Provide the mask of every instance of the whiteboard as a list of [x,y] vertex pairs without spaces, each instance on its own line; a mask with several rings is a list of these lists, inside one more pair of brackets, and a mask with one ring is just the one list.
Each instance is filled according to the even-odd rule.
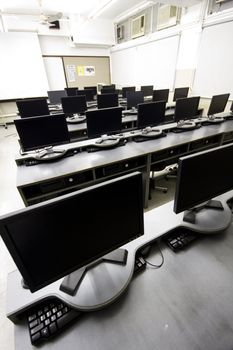
[[153,41],[149,43],[126,49],[119,51],[115,51],[111,53],[112,79],[113,83],[124,86],[131,85],[141,86],[142,85],[154,85],[154,88],[166,88],[173,89],[175,76],[177,58],[179,43],[179,36],[175,34],[175,36],[159,40]]
[[231,98],[233,98],[233,71],[232,67],[233,57],[233,22],[226,22],[228,23],[219,24],[204,28],[201,39],[197,66],[193,88],[193,92],[203,97],[212,97],[213,95],[225,93],[231,93]]
[[63,90],[66,86],[65,74],[63,66],[62,58],[60,57],[46,57],[43,59],[48,81],[49,86],[49,90]]
[[47,96],[48,84],[37,34],[35,33],[27,33],[5,32],[0,34],[0,100],[9,99],[13,99],[29,97]]

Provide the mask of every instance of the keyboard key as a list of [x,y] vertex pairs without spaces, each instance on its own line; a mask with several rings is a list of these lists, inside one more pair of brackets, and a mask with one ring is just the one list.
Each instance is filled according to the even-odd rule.
[[49,329],[51,334],[55,333],[57,331],[57,327],[55,322],[54,322],[49,325]]
[[32,335],[38,332],[42,329],[43,329],[44,326],[43,323],[40,323],[40,324],[36,326],[36,327],[31,329],[31,333]]

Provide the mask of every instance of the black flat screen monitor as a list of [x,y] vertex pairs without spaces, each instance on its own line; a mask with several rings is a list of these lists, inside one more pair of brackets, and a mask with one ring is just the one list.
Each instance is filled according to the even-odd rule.
[[142,91],[137,91],[133,92],[127,92],[126,96],[127,100],[127,109],[130,109],[134,107],[137,108],[137,105],[144,102],[144,95]]
[[84,87],[84,90],[93,90],[94,95],[97,95],[97,86],[90,86],[88,87]]
[[95,96],[93,89],[85,89],[81,90],[77,90],[76,93],[77,96],[84,96],[86,97],[86,101],[93,101],[94,99],[94,94]]
[[118,106],[118,94],[113,93],[114,94],[110,93],[106,94],[102,94],[97,96],[97,105],[99,109],[103,108],[116,107]]
[[198,113],[198,108],[200,99],[200,95],[196,97],[182,98],[177,100],[176,103],[174,116],[174,120],[177,122],[181,121],[179,120],[184,120],[191,119],[197,117]]
[[64,90],[55,90],[53,91],[48,91],[47,94],[48,92],[49,101],[50,103],[55,105],[57,104],[61,104],[61,99],[62,97],[66,97],[67,95],[66,91]]
[[122,97],[125,98],[126,98],[127,91],[128,92],[135,92],[136,90],[135,86],[131,86],[133,87],[123,87],[122,90]]
[[46,116],[25,118],[21,119],[17,119],[14,121],[20,140],[23,150],[27,151],[44,148],[45,147],[58,145],[66,143],[69,143],[70,139],[66,121],[64,114],[58,114],[54,115],[50,115]]
[[186,98],[188,96],[189,88],[190,87],[183,87],[181,88],[175,88],[174,92],[173,101],[177,101],[175,100],[182,98]]
[[227,102],[229,98],[230,94],[229,93],[227,94],[216,95],[212,97],[210,105],[208,111],[207,115],[211,115],[219,113],[224,112]]
[[111,108],[108,108],[90,111],[86,111],[87,130],[88,138],[93,138],[101,136],[106,134],[109,135],[111,134],[120,132],[122,128],[122,107],[115,107]]
[[25,208],[17,212],[0,218],[0,231],[3,239],[20,272],[31,291],[34,292],[108,253],[137,238],[144,234],[143,213],[142,173],[134,173],[105,182],[51,200]]
[[153,85],[150,85],[146,86],[141,86],[141,91],[143,92],[144,96],[152,96],[153,94]]
[[102,96],[104,94],[109,94],[116,93],[116,90],[113,88],[109,88],[107,89],[102,89],[101,92]]
[[157,102],[158,101],[164,101],[168,102],[169,94],[169,89],[162,89],[158,90],[154,90],[153,93],[153,101]]
[[155,126],[160,124],[164,122],[165,114],[166,102],[164,101],[161,101],[157,102],[143,103],[138,105],[138,115],[137,124],[138,128],[144,128],[150,126]]
[[178,175],[175,194],[174,209],[175,213],[177,213],[188,210],[225,192],[233,189],[233,144],[220,147],[184,157],[179,159],[178,168]]
[[65,90],[67,94],[67,96],[76,96],[76,93],[78,89],[78,87],[68,87],[70,88],[65,88]]
[[36,99],[27,99],[15,101],[21,118],[24,118],[36,116],[47,115],[49,114],[49,110],[46,98],[40,98]]
[[63,112],[67,115],[79,113],[83,113],[87,110],[86,97],[84,96],[71,96],[69,97],[65,97],[61,99],[62,106]]
[[115,84],[111,84],[109,85],[103,85],[101,90],[111,89],[115,89],[116,88]]

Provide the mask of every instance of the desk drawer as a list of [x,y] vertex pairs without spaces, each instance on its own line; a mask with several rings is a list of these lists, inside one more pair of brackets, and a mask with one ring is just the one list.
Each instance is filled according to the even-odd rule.
[[152,154],[151,161],[152,163],[166,160],[174,157],[175,158],[178,156],[186,153],[188,149],[188,144],[184,144],[179,146],[170,148],[165,150],[156,152]]
[[119,162],[99,168],[95,169],[96,175],[96,179],[99,179],[103,177],[126,172],[132,170],[136,170],[138,169],[146,166],[146,156],[141,156],[143,157],[139,157],[132,159]]
[[190,151],[209,148],[209,147],[213,147],[219,145],[220,141],[220,137],[219,135],[215,135],[215,136],[210,137],[195,141],[190,144]]
[[233,131],[229,132],[228,132],[224,134],[223,139],[223,143],[232,142],[233,142]]

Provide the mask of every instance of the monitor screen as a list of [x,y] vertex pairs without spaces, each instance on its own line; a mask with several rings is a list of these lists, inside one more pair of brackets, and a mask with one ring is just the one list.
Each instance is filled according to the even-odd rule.
[[126,93],[127,103],[127,109],[131,109],[133,107],[137,108],[137,105],[144,102],[144,95],[142,91],[137,91],[133,92],[128,92]]
[[142,177],[141,173],[133,173],[86,188],[39,204],[33,205],[11,214],[0,218],[0,231],[3,239],[20,272],[32,293],[108,253],[137,238],[144,234],[143,215],[143,204]]
[[233,189],[233,144],[223,146],[184,157],[179,159],[178,168],[178,175],[175,194],[174,208],[175,214],[191,208],[225,192]]
[[126,98],[127,91],[128,92],[134,92],[136,90],[135,86],[131,86],[133,87],[123,87],[122,90],[122,97],[125,98]]
[[49,102],[52,104],[61,104],[61,99],[62,97],[66,97],[67,95],[66,91],[64,90],[55,90],[57,91],[53,90],[55,91],[48,91]]
[[97,87],[95,86],[91,86],[87,87],[84,87],[84,90],[93,90],[94,95],[97,95]]
[[117,133],[121,131],[122,127],[121,123],[122,121],[122,107],[114,107],[112,108],[108,108],[90,111],[86,111],[87,126],[87,130],[88,138],[92,138],[102,136],[100,135],[108,134]]
[[174,120],[177,122],[181,120],[191,119],[197,117],[198,113],[198,109],[200,98],[200,96],[196,96],[198,97],[193,97],[178,99],[176,102],[174,117]]
[[78,89],[78,87],[68,87],[70,88],[65,88],[65,90],[67,94],[67,96],[76,96],[76,93]]
[[103,85],[101,90],[110,89],[115,89],[116,88],[115,84],[111,84],[109,85]]
[[61,100],[63,112],[68,115],[71,114],[79,113],[83,113],[87,110],[86,97],[84,96],[71,96],[69,97],[63,97]]
[[138,105],[138,115],[137,124],[138,128],[144,128],[148,126],[155,126],[160,124],[164,122],[165,113],[166,103],[165,101],[161,101],[157,102],[143,103]]
[[93,101],[94,99],[94,94],[95,96],[93,89],[84,89],[82,90],[78,90],[76,91],[76,95],[80,96],[84,96],[86,97],[86,101]]
[[169,89],[162,89],[158,90],[154,90],[153,93],[153,101],[157,102],[158,101],[164,101],[168,102],[169,93]]
[[153,85],[148,85],[150,86],[141,86],[141,91],[143,92],[144,96],[152,96],[153,94]]
[[216,95],[212,97],[210,105],[208,111],[207,115],[211,115],[219,113],[224,112],[225,107],[229,98],[230,94],[229,93],[227,94]]
[[17,119],[14,121],[20,140],[22,147],[24,151],[28,151],[61,144],[68,143],[70,140],[69,134],[66,121],[64,114],[56,114],[56,115],[26,118],[21,119]]
[[102,94],[97,96],[97,105],[100,110],[100,108],[117,107],[118,105],[118,94],[110,93],[106,94]]
[[173,101],[177,101],[175,100],[182,98],[186,98],[188,96],[189,88],[190,87],[184,87],[182,88],[175,88],[174,93]]
[[102,96],[104,94],[116,93],[116,90],[113,88],[110,88],[106,89],[102,89],[101,92]]
[[49,110],[46,98],[40,98],[36,99],[27,99],[15,101],[21,118],[33,117],[34,116],[47,115],[49,114]]

